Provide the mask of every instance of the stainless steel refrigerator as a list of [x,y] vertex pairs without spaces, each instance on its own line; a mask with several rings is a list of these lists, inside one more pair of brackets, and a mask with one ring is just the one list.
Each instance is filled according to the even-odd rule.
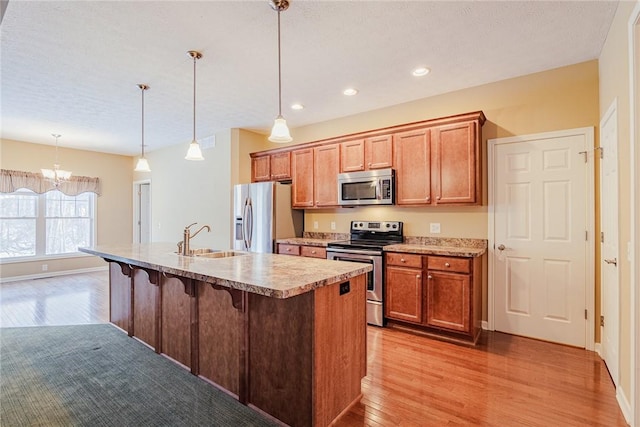
[[291,209],[291,185],[274,182],[260,182],[262,183],[243,184],[235,185],[234,190],[234,249],[244,251],[270,253],[274,251],[274,240],[280,238],[301,237],[303,232],[304,218],[304,212]]

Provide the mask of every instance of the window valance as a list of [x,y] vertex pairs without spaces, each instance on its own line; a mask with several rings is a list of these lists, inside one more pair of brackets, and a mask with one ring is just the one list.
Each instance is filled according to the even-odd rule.
[[67,181],[63,182],[57,187],[51,182],[44,178],[41,174],[37,173],[0,169],[0,193],[11,193],[23,188],[28,189],[40,194],[53,190],[58,190],[67,195],[71,196],[75,196],[85,192],[92,192],[100,196],[100,182],[98,178],[79,176],[73,176]]

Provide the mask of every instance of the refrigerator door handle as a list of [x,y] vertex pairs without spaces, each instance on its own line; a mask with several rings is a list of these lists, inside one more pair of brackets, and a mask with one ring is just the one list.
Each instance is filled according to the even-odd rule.
[[247,240],[248,244],[247,245],[247,249],[250,249],[252,245],[253,223],[253,208],[251,199],[248,199],[248,208],[247,212],[248,214],[247,218],[248,226]]
[[248,250],[249,246],[247,238],[248,234],[248,215],[249,201],[248,197],[245,201],[243,209],[243,213],[242,226],[244,250]]

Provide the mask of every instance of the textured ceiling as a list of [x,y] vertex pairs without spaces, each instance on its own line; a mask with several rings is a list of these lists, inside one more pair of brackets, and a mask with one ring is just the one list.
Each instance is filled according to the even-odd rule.
[[[277,112],[277,15],[266,1],[36,1],[10,0],[1,24],[1,106],[3,138],[53,145],[52,133],[61,133],[60,146],[123,154],[136,154],[140,148],[140,91],[136,84],[145,83],[151,87],[145,94],[145,141],[148,151],[179,143],[188,143],[192,137],[193,65],[187,50],[200,50],[204,55],[197,65],[197,135],[199,140],[223,129],[239,127],[267,133]],[[291,0],[290,9],[282,13],[283,114],[293,128],[495,81],[598,58],[618,2],[596,1],[468,1],[444,2],[422,1],[317,1]],[[420,78],[411,75],[411,70],[420,64],[432,68],[430,75]],[[361,91],[356,97],[345,97],[341,92],[350,85]],[[288,107],[296,101],[305,105],[305,110],[293,111]]]

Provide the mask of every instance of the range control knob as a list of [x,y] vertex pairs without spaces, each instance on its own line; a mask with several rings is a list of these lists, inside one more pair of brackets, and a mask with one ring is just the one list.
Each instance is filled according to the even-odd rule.
[[363,227],[363,223],[360,223],[359,226],[362,227]]
[[397,224],[393,224],[392,228],[393,227],[395,229],[399,228],[398,227]]
[[386,227],[389,228],[390,226],[389,222],[388,224],[387,222]]

